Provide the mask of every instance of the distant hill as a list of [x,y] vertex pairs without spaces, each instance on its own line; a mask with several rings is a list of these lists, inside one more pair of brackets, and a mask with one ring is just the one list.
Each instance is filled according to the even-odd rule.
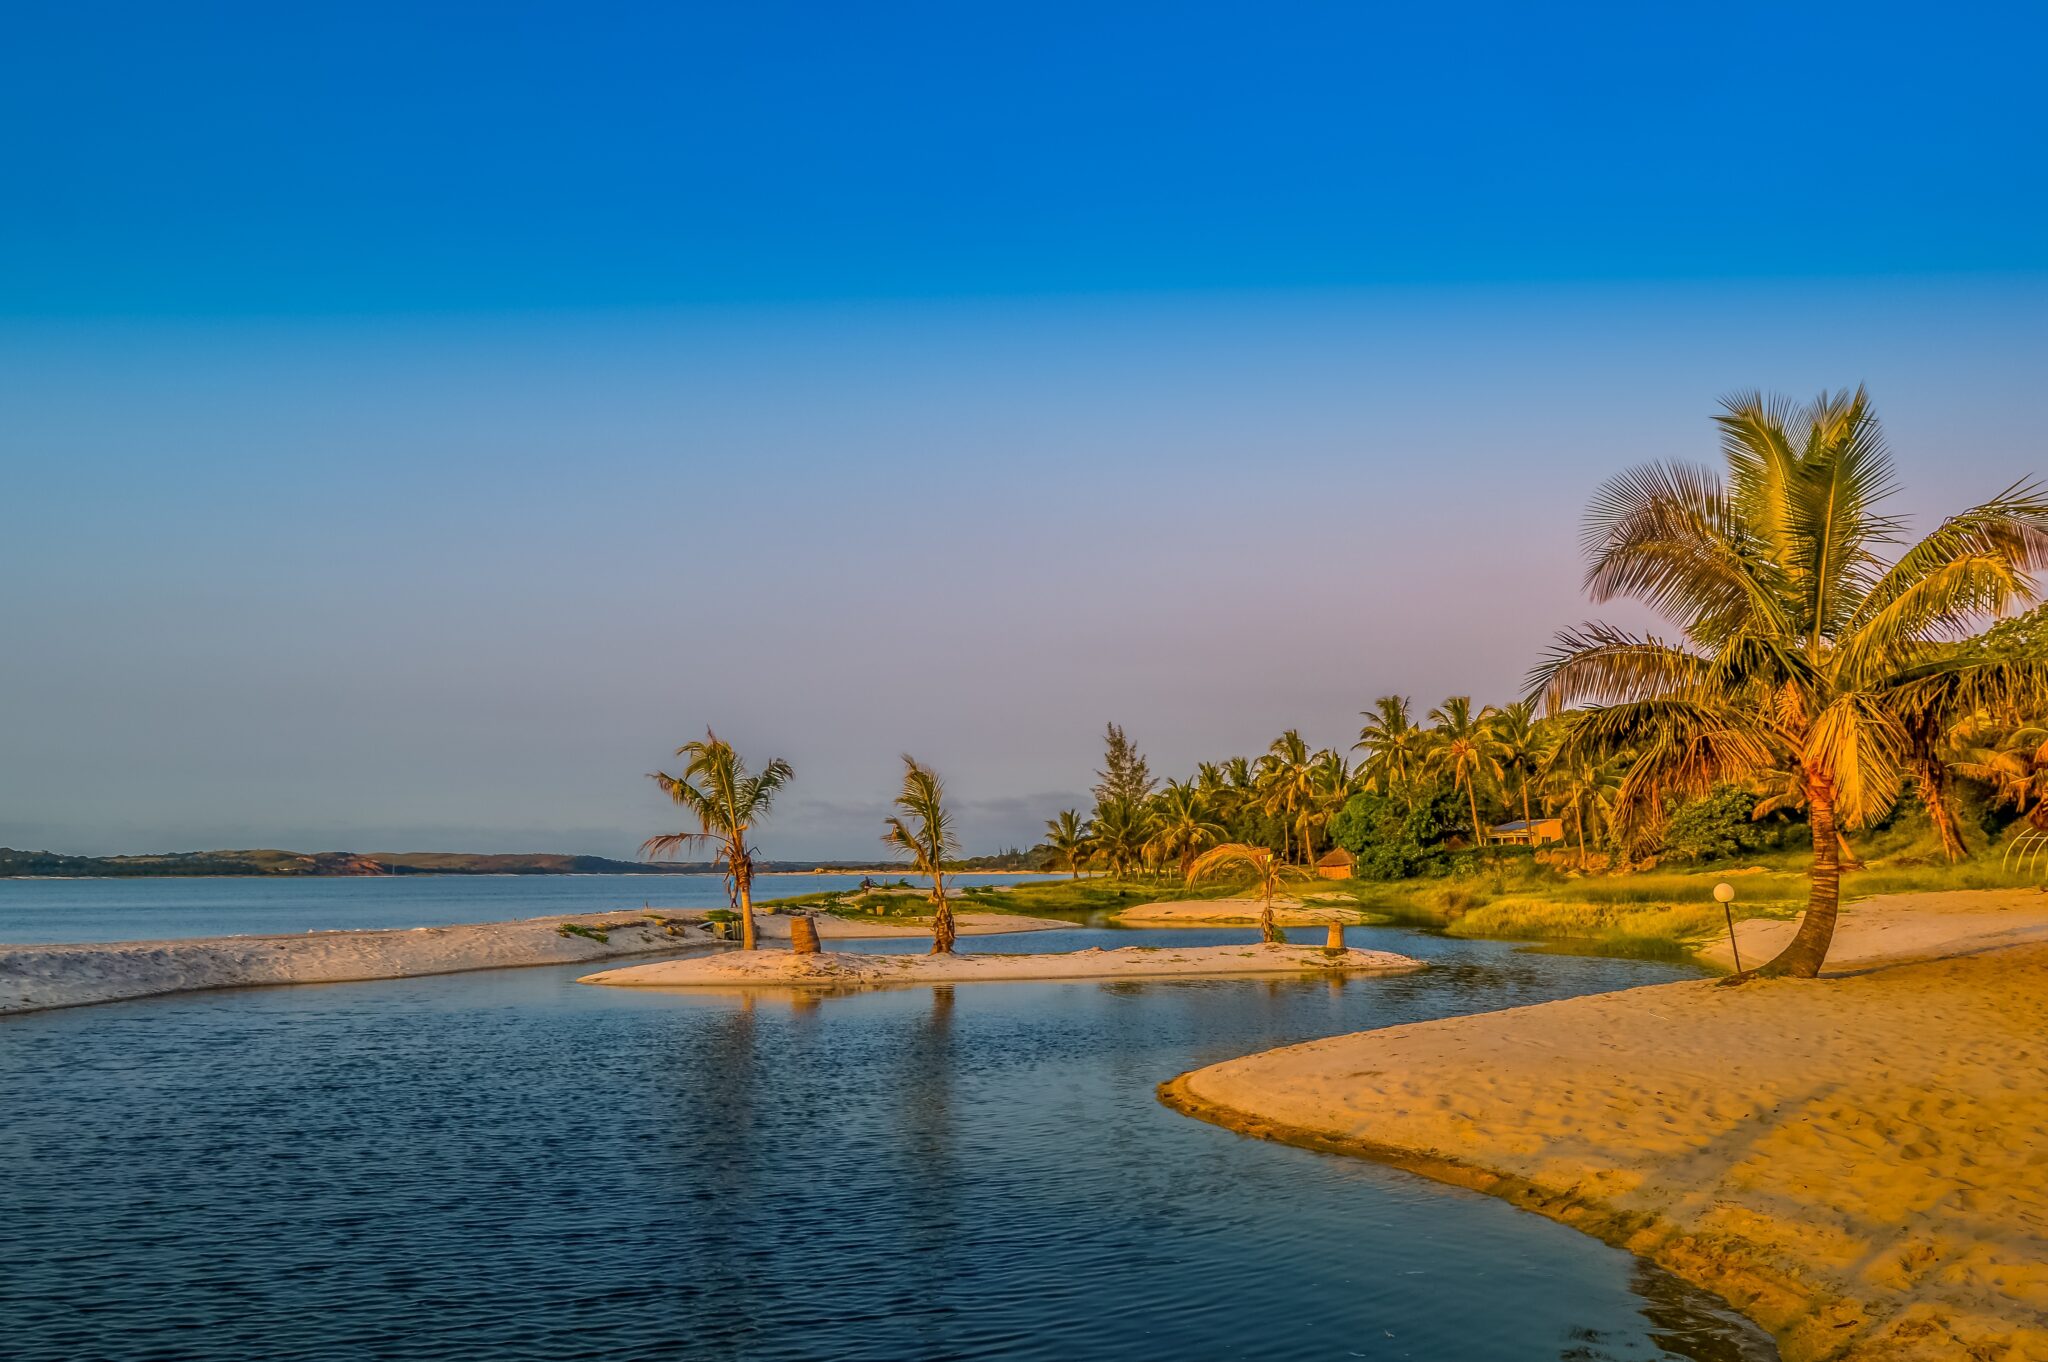
[[303,853],[272,849],[202,851],[133,856],[88,857],[0,848],[0,877],[376,876],[414,874],[646,874],[701,873],[712,868],[706,863],[645,864],[599,857],[551,854],[386,853],[361,854],[346,852]]
[[[203,851],[132,856],[86,857],[0,848],[0,877],[209,877],[377,876],[421,874],[703,874],[719,869],[708,862],[636,862],[593,856],[540,853],[491,854],[414,852],[406,853],[296,852],[272,849]],[[847,872],[903,873],[904,866],[889,862],[774,861],[759,863],[762,873]],[[987,857],[963,863],[970,868],[1011,868],[982,865],[1005,857]]]

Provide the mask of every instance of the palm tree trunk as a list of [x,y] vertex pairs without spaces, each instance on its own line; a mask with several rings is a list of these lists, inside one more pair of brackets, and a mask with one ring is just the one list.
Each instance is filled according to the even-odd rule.
[[950,903],[945,894],[943,874],[935,862],[933,872],[933,881],[936,904],[933,920],[933,946],[930,954],[949,954],[953,952],[956,935],[955,921]]
[[1937,761],[1915,762],[1913,772],[1917,790],[1938,834],[1945,857],[1951,862],[1963,859],[1968,853],[1947,798],[1947,769]]
[[1484,845],[1484,839],[1480,826],[1480,821],[1476,803],[1476,783],[1467,780],[1467,789],[1473,825],[1475,847]]
[[1525,828],[1529,833],[1532,847],[1535,841],[1527,775],[1524,774],[1521,788]]
[[1809,904],[1791,943],[1757,973],[1773,977],[1816,978],[1827,956],[1837,922],[1840,891],[1840,837],[1835,817],[1832,782],[1809,777],[1808,800],[1814,855]]
[[1583,872],[1587,870],[1588,864],[1585,812],[1582,806],[1577,806],[1574,811],[1577,816],[1579,848],[1579,869]]
[[751,951],[757,949],[757,937],[751,897],[751,870],[743,863],[733,866],[736,890],[738,895],[743,950]]
[[1270,886],[1264,892],[1260,922],[1262,941],[1266,944],[1284,944],[1286,938],[1275,922]]

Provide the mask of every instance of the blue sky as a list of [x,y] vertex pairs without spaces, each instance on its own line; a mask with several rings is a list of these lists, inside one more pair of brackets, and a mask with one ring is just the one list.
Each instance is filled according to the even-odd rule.
[[2034,7],[1575,7],[824,6],[450,8],[34,5],[13,9],[0,79],[0,452],[10,513],[0,552],[0,843],[95,851],[238,844],[625,851],[664,820],[640,774],[707,721],[801,773],[771,852],[864,856],[905,747],[948,772],[978,845],[1021,839],[1086,786],[1102,721],[1118,718],[1169,768],[1259,745],[1288,723],[1335,744],[1377,693],[1508,695],[1551,631],[1589,613],[1577,590],[1576,514],[1599,479],[1642,457],[1711,458],[1708,413],[1726,390],[1872,384],[1923,519],[2044,467],[2033,397],[2048,349],[2043,115],[2032,68],[2048,23]]

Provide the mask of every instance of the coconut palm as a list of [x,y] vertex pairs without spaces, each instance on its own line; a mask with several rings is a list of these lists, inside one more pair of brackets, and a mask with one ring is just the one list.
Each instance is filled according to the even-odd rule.
[[1268,848],[1241,843],[1227,843],[1210,849],[1190,864],[1185,881],[1191,886],[1205,879],[1214,878],[1230,870],[1249,870],[1257,885],[1263,903],[1259,922],[1262,938],[1267,943],[1284,943],[1285,938],[1274,920],[1273,898],[1281,882],[1286,879],[1307,879],[1309,874],[1298,867],[1289,865]]
[[1513,776],[1519,785],[1520,799],[1525,824],[1532,822],[1531,783],[1543,766],[1548,754],[1548,741],[1536,721],[1536,706],[1526,699],[1506,706],[1494,714],[1490,724],[1490,736],[1494,757],[1504,774]]
[[1192,784],[1171,781],[1152,802],[1152,832],[1146,846],[1163,862],[1168,859],[1177,861],[1180,874],[1184,880],[1194,860],[1205,848],[1224,841],[1227,830],[1212,818],[1202,796]]
[[[1288,830],[1301,831],[1303,811],[1312,807],[1315,795],[1314,759],[1297,730],[1289,729],[1273,742],[1267,754],[1259,759],[1257,771],[1263,806],[1267,813],[1281,815],[1283,819],[1283,859],[1288,851],[1287,834]],[[1312,856],[1312,847],[1307,841],[1296,841],[1303,849],[1304,860]]]
[[1471,814],[1475,845],[1483,844],[1485,839],[1477,802],[1477,789],[1482,782],[1498,781],[1502,774],[1490,725],[1495,712],[1490,706],[1474,715],[1469,696],[1448,697],[1441,706],[1430,711],[1432,745],[1427,762],[1431,768],[1449,777],[1454,788],[1466,792]]
[[1891,808],[1908,769],[1911,714],[1937,701],[1954,712],[2037,702],[2048,685],[2048,663],[1955,647],[1989,620],[2036,596],[2033,574],[2048,560],[2048,496],[2024,483],[1952,518],[1894,557],[1902,522],[1880,509],[1895,489],[1891,459],[1866,392],[1822,394],[1806,406],[1753,394],[1730,398],[1717,418],[1726,476],[1682,466],[1642,466],[1606,484],[1587,513],[1588,590],[1596,601],[1635,598],[1665,614],[1680,634],[1670,641],[1593,623],[1565,633],[1530,681],[1553,711],[1582,704],[1566,739],[1578,751],[1637,749],[1619,795],[1625,803],[1647,786],[1688,794],[1774,769],[1792,773],[1801,784],[1814,842],[1809,906],[1790,944],[1760,972],[1812,978],[1826,960],[1840,901],[1840,826],[1862,826]]
[[1599,756],[1581,752],[1568,761],[1551,761],[1545,768],[1544,790],[1546,808],[1568,815],[1575,825],[1579,850],[1578,865],[1581,872],[1589,868],[1588,838],[1590,824],[1609,824],[1615,813],[1614,798],[1627,767],[1626,758]]
[[1128,874],[1132,867],[1141,864],[1149,830],[1147,816],[1143,809],[1119,799],[1099,806],[1093,820],[1092,843],[1102,857],[1112,877],[1119,878]]
[[674,755],[688,759],[680,777],[656,771],[650,776],[673,801],[697,821],[698,830],[654,836],[642,844],[642,855],[652,857],[672,856],[683,849],[708,846],[715,849],[713,864],[723,864],[731,882],[741,927],[743,949],[752,950],[758,945],[751,896],[755,852],[747,837],[754,823],[769,812],[777,794],[793,777],[792,767],[780,758],[771,761],[758,773],[752,773],[731,746],[708,729],[705,738],[678,747]]
[[1092,837],[1087,822],[1077,810],[1067,809],[1046,823],[1048,844],[1065,860],[1073,878],[1078,878],[1092,851]]
[[1409,699],[1390,695],[1375,699],[1373,711],[1360,712],[1366,720],[1354,749],[1366,752],[1365,769],[1367,775],[1388,793],[1400,789],[1410,812],[1414,806],[1414,781],[1422,769],[1428,741],[1428,732],[1411,721]]
[[932,954],[952,953],[956,936],[954,918],[944,883],[944,861],[958,849],[949,811],[945,808],[943,784],[934,772],[907,754],[902,757],[905,767],[902,789],[893,802],[901,814],[888,816],[882,841],[891,847],[910,856],[917,872],[932,877],[931,900],[934,904]]

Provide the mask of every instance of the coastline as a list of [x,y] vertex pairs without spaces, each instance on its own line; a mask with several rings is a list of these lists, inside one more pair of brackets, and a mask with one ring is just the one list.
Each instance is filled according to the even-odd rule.
[[[707,909],[667,912],[617,911],[546,916],[512,921],[409,928],[71,944],[0,944],[0,1016],[220,988],[371,981],[480,970],[600,961],[637,955],[722,952],[734,949],[702,928]],[[928,928],[902,923],[861,923],[820,916],[818,929],[825,938],[888,938],[926,936]],[[1066,922],[976,912],[961,915],[960,931],[967,935],[1065,928]],[[768,939],[787,939],[790,917],[760,912],[756,926]],[[605,939],[564,930],[565,926],[596,933]]]
[[[1257,926],[1263,906],[1260,900],[1253,898],[1221,898],[1196,900],[1167,900],[1135,905],[1112,913],[1112,920],[1122,926]],[[1310,906],[1306,901],[1290,899],[1274,904],[1274,922],[1282,928],[1331,925],[1366,926],[1384,921],[1361,909],[1337,906]]]
[[[1501,1198],[1619,1246],[1720,1296],[1776,1336],[1787,1362],[2020,1358],[2048,1353],[2048,939],[2002,944],[1986,938],[1986,919],[2003,932],[2031,913],[1962,895],[1898,896],[1843,915],[1840,964],[1820,981],[1682,982],[1312,1041],[1184,1073],[1159,1089],[1167,1106],[1243,1134],[1370,1159]],[[1916,915],[1914,955],[1900,959],[1898,918]]]

